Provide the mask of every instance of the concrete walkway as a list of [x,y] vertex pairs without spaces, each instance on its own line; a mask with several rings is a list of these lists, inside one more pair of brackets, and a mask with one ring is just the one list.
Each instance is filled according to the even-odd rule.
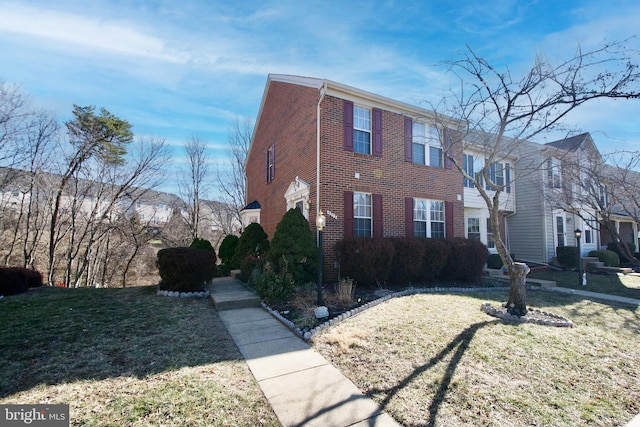
[[[215,278],[209,288],[214,304],[221,318],[282,425],[286,427],[293,426],[330,426],[334,427],[399,426],[396,422],[325,359],[295,334],[261,307],[260,300],[254,292],[248,289],[238,280],[229,277]],[[554,287],[543,290],[584,296],[589,298],[612,301],[640,306],[640,300],[568,288]],[[640,413],[624,426],[627,427],[640,427]]]
[[564,293],[583,296],[594,299],[619,302],[622,303],[634,305],[640,305],[640,299],[637,299],[606,294],[598,293],[576,289],[559,287],[555,287],[551,288],[545,289],[544,290]]
[[335,427],[358,426],[400,426],[387,414],[382,412],[379,406],[364,394],[345,376],[300,338],[261,307],[259,298],[234,278],[215,278],[209,288],[212,298],[221,318],[282,425],[287,426],[330,426]]

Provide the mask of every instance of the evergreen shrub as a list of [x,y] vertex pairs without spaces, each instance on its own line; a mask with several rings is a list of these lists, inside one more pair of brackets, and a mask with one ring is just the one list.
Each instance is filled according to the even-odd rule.
[[441,277],[446,265],[452,248],[442,239],[420,238],[419,240],[424,248],[424,252],[421,267],[420,280],[426,283],[431,282]]
[[317,270],[317,248],[314,236],[311,231],[309,223],[302,213],[297,207],[288,210],[278,224],[273,237],[270,242],[267,258],[276,273],[285,274],[290,274],[295,283],[304,283],[316,280]]
[[162,282],[161,289],[166,290],[184,292],[196,292],[203,291],[205,284],[215,276],[216,266],[216,257],[215,253],[208,250],[198,249],[187,247],[175,247],[160,250],[157,255],[157,265]]
[[613,251],[607,250],[595,250],[589,252],[588,256],[593,257],[597,257],[600,262],[604,263],[605,266],[610,267],[618,267],[620,264],[620,259],[617,253]]
[[411,237],[406,237],[402,238],[391,238],[394,248],[394,254],[392,264],[392,270],[390,280],[394,283],[414,283],[420,280],[422,271],[425,252],[426,248],[419,238]]
[[252,270],[261,266],[264,261],[264,258],[269,249],[269,245],[268,236],[260,224],[256,223],[251,223],[243,231],[238,241],[232,262],[240,267],[243,277],[247,278],[251,277]]
[[42,277],[41,273],[35,270],[21,267],[5,267],[0,269],[0,295],[6,296],[19,294],[25,292],[30,288],[42,286]]
[[560,265],[568,269],[578,268],[578,250],[577,246],[560,246],[556,248],[556,256],[558,261]]
[[450,247],[450,253],[443,274],[444,280],[467,282],[472,282],[479,281],[481,277],[489,255],[487,247],[481,241],[474,239],[469,239],[458,237],[443,239]]
[[295,288],[295,281],[293,275],[286,272],[278,273],[267,267],[262,273],[257,275],[254,285],[257,293],[267,304],[276,304],[284,301],[288,301],[294,292]]
[[191,248],[198,249],[207,250],[215,253],[215,250],[209,240],[199,238],[195,237],[189,247]]
[[503,269],[501,268],[505,265],[504,264],[499,254],[495,253],[488,255],[487,264],[487,268],[494,269]]
[[607,244],[607,250],[613,251],[614,252],[618,255],[620,260],[623,260],[630,261],[632,260],[627,260],[627,258],[624,254],[622,249],[621,248],[622,245],[624,245],[629,249],[629,253],[633,254],[636,250],[635,245],[632,243],[618,242],[611,242]]
[[380,286],[387,282],[391,274],[392,263],[394,254],[394,245],[390,239],[378,238],[353,237],[337,242],[335,247],[340,261],[341,271],[341,277],[351,277],[358,285],[367,286]]
[[218,252],[218,256],[221,262],[224,273],[227,274],[232,270],[239,269],[240,265],[235,263],[234,255],[238,244],[239,239],[238,236],[232,235],[227,235],[222,241]]

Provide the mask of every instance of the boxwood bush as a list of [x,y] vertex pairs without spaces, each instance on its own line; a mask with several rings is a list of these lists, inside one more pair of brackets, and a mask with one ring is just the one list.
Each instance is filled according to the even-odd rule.
[[222,241],[218,252],[218,256],[221,262],[222,268],[224,273],[227,274],[232,270],[240,269],[239,263],[236,264],[236,260],[234,260],[234,256],[239,240],[238,236],[232,235],[227,235]]
[[194,292],[203,291],[206,283],[214,277],[216,268],[216,257],[215,253],[208,250],[198,249],[186,247],[165,248],[158,252],[157,259],[157,264],[160,276],[162,280],[161,289],[166,290],[184,292]]
[[597,257],[600,262],[604,263],[605,266],[612,267],[618,267],[620,264],[620,259],[617,253],[609,250],[595,250],[589,252],[588,256],[593,257]]
[[556,253],[557,259],[561,266],[570,269],[578,267],[578,248],[575,246],[560,246],[556,248]]

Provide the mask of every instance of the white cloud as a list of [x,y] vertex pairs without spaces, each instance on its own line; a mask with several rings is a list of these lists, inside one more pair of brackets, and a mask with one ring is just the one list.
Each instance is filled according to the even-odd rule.
[[4,5],[0,18],[0,31],[44,39],[50,42],[62,43],[63,45],[72,44],[89,48],[103,50],[118,54],[155,59],[175,63],[186,63],[189,59],[188,55],[168,49],[166,42],[159,38],[142,32],[125,23],[99,20],[95,17],[30,7],[25,7],[15,4]]

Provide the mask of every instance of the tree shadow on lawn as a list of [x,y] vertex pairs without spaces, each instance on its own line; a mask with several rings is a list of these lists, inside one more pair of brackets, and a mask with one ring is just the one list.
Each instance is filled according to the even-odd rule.
[[84,380],[101,380],[123,376],[141,378],[167,371],[224,361],[243,360],[241,355],[209,300],[155,297],[155,287],[118,289],[67,289],[43,288],[20,295],[6,298],[0,302],[0,341],[2,345],[0,356],[0,399],[42,384],[55,385]]
[[412,382],[425,372],[431,369],[444,359],[451,353],[454,353],[446,369],[438,389],[433,398],[429,407],[429,419],[425,426],[434,426],[436,421],[439,409],[445,398],[458,365],[469,347],[476,333],[483,327],[500,322],[498,319],[494,321],[486,321],[474,324],[469,327],[456,336],[447,346],[425,364],[417,368],[397,385],[389,389],[373,389],[369,392],[372,396],[381,395],[385,396],[381,403],[382,409],[386,408],[392,399],[403,389],[410,386]]

